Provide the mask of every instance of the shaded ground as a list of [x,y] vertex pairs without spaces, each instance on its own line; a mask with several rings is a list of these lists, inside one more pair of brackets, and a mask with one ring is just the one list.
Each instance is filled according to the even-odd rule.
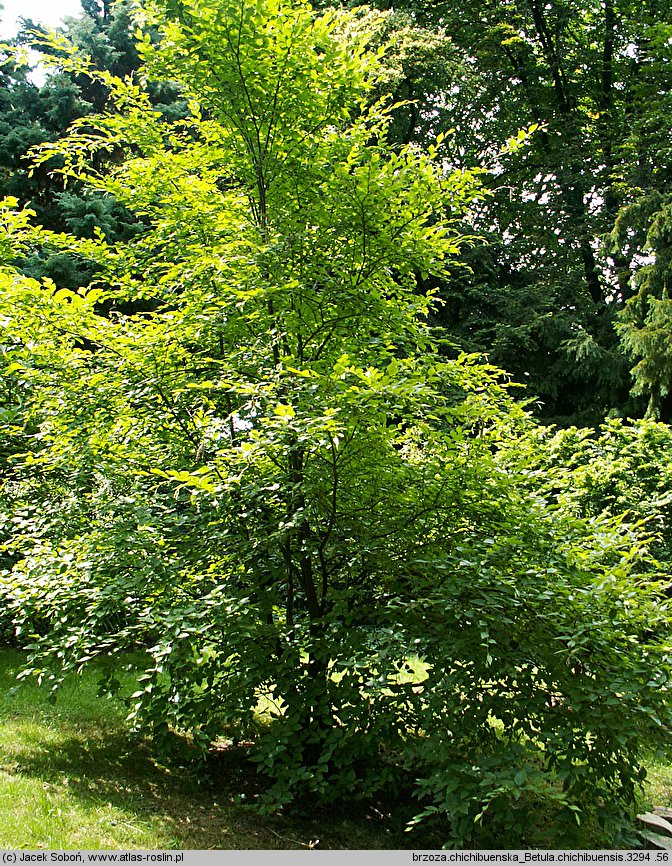
[[48,702],[48,694],[29,681],[17,686],[14,677],[23,664],[20,652],[0,649],[0,848],[92,849],[139,848],[232,849],[325,848],[377,849],[420,846],[421,840],[404,834],[402,822],[374,807],[350,811],[276,816],[262,816],[236,802],[241,793],[251,802],[260,788],[254,765],[246,760],[244,747],[222,750],[207,766],[198,771],[192,765],[173,763],[163,766],[153,760],[148,743],[131,736],[125,723],[125,709],[120,703],[97,697],[94,677],[86,676],[64,688],[55,705]]
[[[56,704],[48,702],[48,692],[29,680],[17,686],[15,678],[24,661],[20,652],[4,649],[0,651],[0,849],[288,849],[309,848],[362,849],[439,848],[446,838],[431,838],[425,833],[404,833],[405,817],[393,803],[355,804],[348,808],[317,811],[309,802],[289,814],[264,816],[239,802],[253,803],[264,784],[247,756],[246,744],[219,749],[204,766],[189,759],[160,764],[151,755],[151,744],[130,734],[122,702],[98,698],[95,677],[90,673],[64,687]],[[654,805],[672,807],[672,754],[651,759],[642,810]],[[570,839],[544,838],[552,826],[551,816],[540,814],[538,828],[529,828],[539,847],[601,847],[598,828],[575,828]],[[488,840],[486,847],[521,847],[501,840]],[[126,675],[129,694],[136,687],[132,672]]]

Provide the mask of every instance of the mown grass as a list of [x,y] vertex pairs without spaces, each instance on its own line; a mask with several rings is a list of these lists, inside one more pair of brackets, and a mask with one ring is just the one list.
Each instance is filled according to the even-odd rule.
[[644,794],[642,798],[642,809],[649,809],[655,806],[661,806],[667,808],[672,808],[672,748],[667,756],[656,756],[647,761],[647,778],[644,788]]
[[[15,682],[24,662],[21,653],[3,648],[0,652],[0,849],[295,849],[312,847],[362,849],[397,848],[412,844],[403,833],[402,823],[373,809],[357,812],[264,817],[236,803],[237,794],[255,790],[255,772],[240,753],[218,762],[214,773],[198,773],[192,765],[161,765],[151,758],[151,743],[134,738],[125,722],[126,710],[120,701],[98,698],[95,674],[89,673],[67,682],[54,705],[48,701],[48,691],[31,681]],[[128,674],[128,691],[132,691],[133,677]]]
[[[244,750],[222,752],[208,770],[198,771],[192,762],[160,764],[152,757],[151,743],[132,736],[125,720],[126,710],[122,702],[98,697],[94,671],[66,682],[55,704],[48,701],[48,691],[29,680],[17,684],[16,675],[23,665],[22,653],[0,648],[0,849],[288,849],[309,848],[366,849],[439,847],[440,840],[405,834],[402,818],[374,808],[265,817],[237,803],[237,795],[246,792],[251,800],[259,786],[254,767],[245,760]],[[672,807],[672,754],[669,761],[660,757],[651,760],[642,808],[658,805]],[[586,829],[577,829],[576,839],[548,839],[548,847],[585,846]],[[539,815],[539,845],[550,816]],[[127,694],[134,690],[135,678],[132,672],[125,674]],[[603,847],[594,836],[589,847]]]

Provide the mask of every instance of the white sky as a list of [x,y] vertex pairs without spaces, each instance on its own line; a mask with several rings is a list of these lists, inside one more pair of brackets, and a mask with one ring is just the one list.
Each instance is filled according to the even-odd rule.
[[62,17],[80,17],[81,11],[80,0],[0,0],[0,4],[4,7],[0,13],[0,38],[7,38],[14,35],[17,30],[19,17],[28,18],[51,27],[59,26]]

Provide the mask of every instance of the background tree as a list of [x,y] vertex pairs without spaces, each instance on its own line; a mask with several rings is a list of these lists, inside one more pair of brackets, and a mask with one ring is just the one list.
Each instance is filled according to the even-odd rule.
[[[454,68],[462,74],[446,75],[431,99],[421,97],[419,107],[433,131],[457,129],[443,144],[443,158],[457,166],[489,165],[492,197],[470,217],[470,226],[487,240],[470,255],[471,274],[444,284],[444,325],[457,343],[470,351],[483,351],[542,399],[541,414],[548,419],[596,421],[611,409],[641,414],[646,404],[629,398],[627,364],[612,324],[634,291],[631,275],[638,264],[646,229],[637,243],[621,234],[622,242],[601,247],[601,240],[612,230],[621,207],[667,190],[668,121],[659,95],[667,92],[669,9],[657,3],[632,4],[624,0],[572,3],[519,0],[505,3],[427,4],[408,2],[394,6],[412,14],[416,22],[448,37],[458,58]],[[502,157],[496,150],[505,140],[533,124],[540,125],[527,146]],[[619,218],[626,235],[627,218]]]
[[634,381],[633,394],[649,397],[646,416],[651,418],[669,417],[670,397],[672,393],[672,354],[670,350],[670,337],[672,333],[672,309],[669,292],[672,258],[672,201],[655,193],[649,193],[634,205],[623,209],[613,236],[622,238],[627,233],[634,235],[633,222],[639,230],[640,238],[645,227],[644,241],[627,244],[638,248],[639,266],[633,282],[637,292],[628,302],[616,326],[626,353],[637,362],[632,371]]
[[[54,166],[31,167],[27,154],[32,146],[60,139],[74,121],[101,112],[106,105],[108,90],[105,84],[84,73],[65,71],[49,67],[61,52],[59,45],[44,38],[45,30],[30,20],[24,20],[21,30],[12,43],[16,46],[31,45],[46,52],[44,59],[47,68],[38,73],[8,53],[2,68],[0,95],[0,195],[13,197],[34,211],[41,224],[54,231],[67,231],[82,237],[93,237],[96,229],[121,242],[141,229],[137,222],[109,196],[83,191],[74,181],[66,189],[62,177],[50,171]],[[94,67],[121,77],[133,74],[139,67],[130,14],[131,4],[126,0],[112,4],[87,1],[82,3],[82,17],[67,19],[61,32],[68,41],[90,56]],[[52,250],[46,259],[42,253],[29,254],[23,264],[23,271],[37,277],[46,276],[72,288],[86,284],[92,276],[88,265],[68,254]],[[155,83],[151,98],[165,115],[176,117],[184,113],[184,104],[177,101],[175,89],[166,83]]]

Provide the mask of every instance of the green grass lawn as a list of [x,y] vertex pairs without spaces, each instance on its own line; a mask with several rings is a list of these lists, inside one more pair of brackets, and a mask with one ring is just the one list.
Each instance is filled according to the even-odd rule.
[[394,821],[375,811],[346,814],[311,815],[303,819],[295,817],[264,817],[234,802],[238,793],[255,790],[255,771],[237,756],[219,761],[215,773],[197,773],[192,766],[160,766],[151,757],[149,744],[132,736],[125,721],[126,712],[123,703],[98,697],[95,677],[89,673],[64,685],[56,704],[48,702],[48,691],[27,680],[16,684],[15,675],[22,668],[23,655],[13,650],[1,649],[0,654],[0,848],[29,849],[155,849],[160,848],[211,849],[345,848],[358,849],[394,848],[413,844]]
[[[33,681],[15,682],[24,656],[15,650],[0,649],[0,848],[19,849],[224,849],[337,848],[361,849],[438,847],[441,840],[403,833],[403,820],[373,808],[341,813],[333,809],[301,818],[294,815],[264,817],[236,803],[237,794],[246,793],[251,800],[258,785],[254,769],[240,752],[220,753],[208,772],[195,770],[194,763],[161,765],[152,758],[150,744],[129,733],[123,702],[99,698],[93,671],[65,684],[55,704],[48,702],[48,692]],[[642,808],[654,805],[672,806],[672,762],[657,758],[649,764],[649,779]],[[134,691],[134,677],[127,673],[127,692]],[[557,839],[548,847],[565,847]],[[594,837],[589,847],[602,847]]]

